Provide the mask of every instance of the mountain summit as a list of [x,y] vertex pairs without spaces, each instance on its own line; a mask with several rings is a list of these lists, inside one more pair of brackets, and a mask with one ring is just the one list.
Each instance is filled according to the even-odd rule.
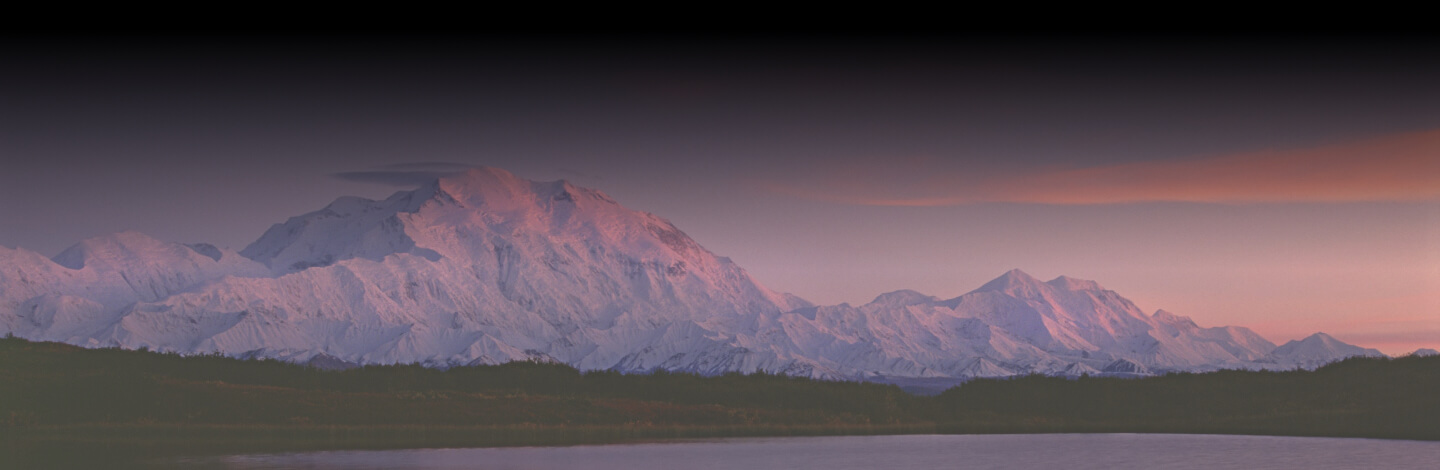
[[1355,356],[1378,357],[1385,356],[1379,350],[1363,348],[1345,343],[1327,334],[1320,332],[1299,340],[1293,340],[1272,350],[1263,360],[1280,364],[1310,368],[1334,361],[1336,357],[1348,357]]
[[639,371],[658,369],[704,373],[765,371],[824,378],[866,379],[1100,373],[1139,375],[1160,371],[1311,364],[1368,351],[1340,347],[1328,341],[1282,349],[1241,327],[1201,328],[1189,319],[1163,311],[1147,316],[1130,301],[1092,281],[1060,277],[1046,283],[1015,269],[961,297],[940,299],[912,291],[889,292],[864,305],[815,306],[797,297],[769,290],[728,259],[713,254],[664,218],[626,208],[601,192],[562,181],[531,182],[499,169],[481,167],[379,200],[343,196],[323,208],[276,224],[238,253],[203,244],[179,245],[128,232],[84,241],[51,260],[24,250],[0,249],[0,333],[85,345],[355,364],[419,363],[438,367],[526,360],[558,361],[584,369]]

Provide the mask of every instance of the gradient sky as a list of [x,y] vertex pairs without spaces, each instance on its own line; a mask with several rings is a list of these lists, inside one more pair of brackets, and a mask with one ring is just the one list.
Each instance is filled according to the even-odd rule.
[[0,45],[0,244],[53,255],[82,238],[135,229],[163,239],[243,248],[272,224],[321,207],[342,194],[381,197],[414,184],[414,176],[472,165],[497,166],[536,180],[566,179],[605,191],[629,207],[666,216],[711,251],[732,258],[764,283],[819,303],[863,303],[886,291],[906,288],[953,298],[1014,267],[1048,280],[1061,274],[1095,280],[1151,311],[1160,308],[1192,317],[1202,325],[1244,324],[1279,343],[1318,331],[1393,354],[1440,345],[1440,43],[1432,38],[939,37],[868,38],[505,37],[475,38],[134,38],[3,37]]

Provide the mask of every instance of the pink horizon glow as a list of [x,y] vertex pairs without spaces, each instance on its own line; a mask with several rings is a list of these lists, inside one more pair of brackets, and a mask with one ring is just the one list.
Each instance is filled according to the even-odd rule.
[[[1039,168],[1028,172],[968,171],[932,158],[897,158],[837,164],[787,180],[752,180],[753,188],[778,199],[845,206],[912,213],[904,229],[908,259],[877,253],[867,262],[933,266],[931,272],[966,274],[964,283],[933,281],[908,272],[890,274],[876,265],[856,272],[876,280],[855,280],[851,286],[885,284],[943,297],[957,295],[1014,266],[1045,278],[1062,275],[1094,280],[1143,305],[1192,317],[1203,326],[1246,326],[1278,344],[1319,332],[1394,355],[1440,346],[1440,206],[1440,129],[1297,149],[1256,151],[1182,160],[1152,160],[1086,168]],[[793,277],[780,279],[776,286],[819,301],[866,301],[881,290],[859,294]],[[866,239],[896,236],[895,228],[859,230],[849,250],[865,250]],[[1428,217],[1401,216],[1399,207],[1423,208]],[[968,233],[964,249],[952,246],[952,233]],[[937,265],[936,252],[953,266]]]
[[995,202],[1076,205],[1164,202],[1225,203],[1322,203],[1427,201],[1440,200],[1440,129],[1420,132],[1387,135],[1359,141],[1311,148],[1251,152],[1183,160],[1147,161],[1078,169],[1050,168],[1027,173],[987,177],[977,181],[965,174],[948,174],[946,169],[928,167],[922,162],[900,163],[900,171],[915,173],[889,182],[882,175],[894,175],[897,164],[891,160],[876,160],[874,168],[843,166],[816,174],[810,185],[763,180],[758,186],[776,194],[819,201],[872,206],[925,207]]

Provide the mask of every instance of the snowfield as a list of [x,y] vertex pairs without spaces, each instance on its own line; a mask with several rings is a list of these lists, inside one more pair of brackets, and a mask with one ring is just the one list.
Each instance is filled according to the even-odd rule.
[[830,379],[857,379],[1001,377],[1022,374],[1138,376],[1177,370],[1311,368],[1352,355],[1381,355],[1319,334],[1278,347],[1245,327],[1201,327],[1188,318],[1163,311],[1147,315],[1128,300],[1094,282],[1063,277],[1044,282],[1015,269],[965,295],[944,300],[911,291],[889,292],[864,305],[819,306],[766,288],[730,260],[711,253],[664,218],[624,208],[603,193],[564,182],[532,182],[495,168],[470,170],[379,201],[345,196],[324,208],[274,225],[258,240],[238,253],[205,244],[181,245],[129,231],[83,241],[51,259],[26,250],[0,247],[0,334],[88,346],[276,358],[296,362],[372,364],[417,363],[439,367],[527,360],[559,361],[586,370],[649,371],[657,368],[706,374],[763,371]]

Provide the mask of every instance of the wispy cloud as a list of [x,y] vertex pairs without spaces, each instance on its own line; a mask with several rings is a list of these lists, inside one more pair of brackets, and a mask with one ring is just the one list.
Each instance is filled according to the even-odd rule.
[[415,162],[399,163],[380,166],[375,168],[383,170],[408,171],[450,171],[459,172],[478,167],[476,165],[463,163],[435,161],[429,162]]
[[771,192],[809,199],[854,204],[884,206],[939,206],[991,202],[1005,202],[1071,205],[1152,202],[1250,203],[1402,201],[1440,200],[1440,130],[1387,136],[1337,145],[1295,150],[1266,151],[1184,160],[1157,160],[1087,168],[1050,168],[988,176],[901,163],[887,162],[831,169],[799,182],[764,181],[760,185]]
[[477,166],[450,162],[415,162],[386,165],[378,167],[374,170],[339,172],[330,174],[331,176],[348,181],[383,184],[387,185],[407,187],[423,185],[439,178],[459,173]]

